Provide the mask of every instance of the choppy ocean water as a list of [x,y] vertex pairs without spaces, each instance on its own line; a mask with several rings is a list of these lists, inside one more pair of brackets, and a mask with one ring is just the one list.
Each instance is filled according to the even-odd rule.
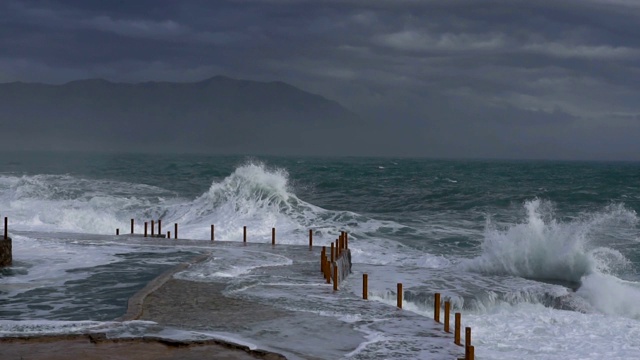
[[[337,230],[349,231],[355,271],[344,290],[358,294],[360,274],[369,273],[371,300],[395,305],[395,283],[405,284],[405,309],[430,317],[433,292],[439,291],[463,312],[463,325],[471,326],[478,359],[567,359],[640,358],[640,278],[638,271],[640,261],[638,215],[640,207],[640,164],[524,161],[465,161],[377,158],[218,157],[185,155],[6,154],[0,160],[0,216],[9,216],[14,234],[14,247],[28,250],[15,266],[0,273],[0,332],[35,331],[25,321],[36,318],[57,321],[106,321],[118,314],[123,299],[156,273],[188,258],[195,250],[140,247],[122,245],[105,247],[86,241],[49,241],[41,234],[114,234],[115,228],[128,229],[129,219],[163,219],[164,224],[180,223],[180,237],[209,240],[210,224],[216,224],[216,239],[242,241],[242,226],[247,226],[253,240],[267,242],[274,226],[282,243],[306,244],[308,228],[316,230],[316,243],[332,241]],[[395,358],[424,356],[419,347],[412,353],[399,351],[397,338],[411,336],[412,328],[399,333],[377,325],[361,329],[367,340],[358,351],[348,354],[354,358]],[[246,264],[217,262],[194,273],[180,275],[192,279],[233,278],[288,259],[257,254]],[[88,294],[104,300],[99,312],[82,308],[83,299],[67,293],[69,288],[85,294],[83,280],[102,281],[117,263],[133,269],[118,280],[120,292]],[[323,309],[321,305],[292,295],[285,307],[308,309],[349,322],[356,322],[361,315]],[[52,328],[74,327],[69,322]],[[244,296],[262,296],[247,290]]]

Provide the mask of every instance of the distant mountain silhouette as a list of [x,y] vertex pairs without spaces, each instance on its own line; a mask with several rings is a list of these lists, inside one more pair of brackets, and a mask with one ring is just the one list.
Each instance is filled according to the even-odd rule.
[[51,85],[21,82],[0,84],[0,149],[28,150],[115,151],[139,151],[274,154],[348,155],[359,151],[349,140],[362,126],[360,118],[336,102],[304,91],[283,82],[263,82],[240,80],[217,76],[206,80],[192,83],[153,82],[132,84],[111,82],[99,79],[74,81],[61,85]]

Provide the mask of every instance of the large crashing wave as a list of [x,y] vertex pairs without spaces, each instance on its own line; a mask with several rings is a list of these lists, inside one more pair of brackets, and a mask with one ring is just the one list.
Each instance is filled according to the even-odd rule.
[[580,284],[576,294],[584,298],[597,309],[606,313],[613,313],[640,319],[640,283],[625,281],[618,278],[633,270],[630,262],[623,254],[607,245],[615,240],[619,246],[622,241],[632,241],[628,234],[637,232],[638,217],[636,213],[620,204],[611,205],[599,212],[587,214],[566,222],[559,221],[555,218],[552,203],[537,199],[525,202],[527,217],[525,222],[512,225],[504,229],[500,229],[488,219],[481,255],[462,264],[468,270],[488,274],[521,276],[525,278],[551,282]]
[[175,222],[180,224],[180,236],[186,238],[209,239],[210,224],[216,225],[216,238],[222,240],[242,240],[242,228],[247,225],[249,241],[270,240],[272,226],[276,228],[279,242],[304,244],[307,240],[308,229],[313,228],[318,238],[338,230],[363,233],[377,230],[381,226],[395,226],[346,211],[326,210],[302,200],[294,193],[286,169],[271,168],[261,163],[251,162],[238,167],[227,177],[218,181],[213,181],[209,189],[195,199],[185,198],[174,192],[149,185],[98,179],[84,179],[69,175],[0,176],[0,215],[10,217],[11,228],[21,230],[114,234],[116,228],[129,230],[129,218],[136,218],[136,232],[141,232],[144,220],[162,219],[166,227]]
[[236,240],[241,238],[243,226],[247,226],[249,233],[260,238],[270,238],[272,226],[280,232],[301,234],[312,226],[317,230],[324,230],[323,224],[316,221],[328,211],[299,199],[290,187],[289,174],[283,169],[269,169],[262,163],[250,163],[239,167],[230,175],[219,182],[213,182],[209,190],[195,200],[167,208],[167,217],[183,224],[185,229],[198,238],[208,235],[209,228],[208,224],[219,224],[215,232],[221,239]]

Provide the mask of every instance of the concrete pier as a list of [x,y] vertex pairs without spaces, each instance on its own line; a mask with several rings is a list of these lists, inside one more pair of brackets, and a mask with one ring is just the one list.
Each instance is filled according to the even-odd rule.
[[12,266],[12,239],[8,237],[5,239],[0,238],[0,267]]

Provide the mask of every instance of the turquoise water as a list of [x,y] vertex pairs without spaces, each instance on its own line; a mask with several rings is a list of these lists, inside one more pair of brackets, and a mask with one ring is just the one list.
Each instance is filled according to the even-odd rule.
[[[242,242],[242,226],[248,226],[251,241],[269,241],[272,227],[276,227],[282,243],[305,244],[308,229],[315,229],[317,242],[329,242],[340,229],[350,233],[356,272],[366,272],[381,279],[379,285],[372,285],[372,297],[381,302],[393,302],[393,285],[401,279],[410,286],[405,299],[420,313],[435,291],[442,291],[478,330],[479,353],[487,358],[568,358],[554,332],[564,325],[546,321],[557,317],[584,328],[575,338],[601,337],[602,341],[591,341],[589,349],[596,357],[581,352],[577,358],[598,358],[616,337],[625,346],[624,334],[638,330],[640,315],[640,231],[637,213],[640,209],[640,163],[449,160],[385,158],[327,158],[117,154],[4,154],[0,159],[0,213],[10,217],[12,229],[23,231],[115,234],[115,229],[128,230],[130,217],[137,219],[137,231],[141,231],[140,220],[162,218],[165,224],[180,223],[181,237],[208,240],[210,224],[216,224],[216,239]],[[518,328],[503,329],[493,320],[502,316],[516,317],[508,321]],[[603,316],[610,322],[620,322],[606,330],[596,329]],[[554,357],[535,347],[541,343],[552,343]],[[542,321],[545,325],[534,335],[526,329]],[[640,348],[631,346],[624,356],[640,356]],[[530,349],[522,353],[522,343],[530,343]]]

